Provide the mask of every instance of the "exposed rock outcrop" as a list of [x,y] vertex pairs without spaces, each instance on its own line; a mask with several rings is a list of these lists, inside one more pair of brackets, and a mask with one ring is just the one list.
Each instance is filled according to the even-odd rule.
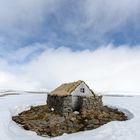
[[60,114],[50,110],[47,105],[42,105],[44,106],[31,107],[31,109],[27,111],[25,111],[21,113],[17,116],[13,116],[12,119],[16,122],[22,125],[24,129],[29,130],[35,131],[38,135],[44,136],[48,136],[53,137],[61,135],[65,133],[72,133],[80,131],[95,129],[96,128],[111,121],[116,121],[116,120],[120,121],[124,121],[127,120],[127,116],[125,116],[125,114],[119,111],[117,110],[119,109],[113,109],[106,106],[104,106],[97,111],[95,111],[89,110],[91,111],[73,112],[69,113],[69,115],[65,116],[61,116]]

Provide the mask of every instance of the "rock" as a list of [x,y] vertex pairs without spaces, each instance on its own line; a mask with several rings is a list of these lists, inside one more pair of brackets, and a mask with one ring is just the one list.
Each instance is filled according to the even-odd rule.
[[24,129],[29,130],[35,131],[38,135],[49,137],[53,137],[62,135],[66,133],[68,134],[70,133],[74,133],[80,131],[89,130],[97,128],[104,124],[105,124],[111,121],[117,120],[122,121],[127,120],[127,116],[125,116],[125,114],[121,112],[116,109],[113,109],[106,106],[104,106],[99,110],[98,111],[92,110],[88,110],[81,112],[75,112],[77,111],[67,114],[66,116],[62,116],[55,112],[48,109],[49,108],[45,105],[43,106],[33,107],[29,110],[21,113],[17,116],[13,116],[12,119],[16,122],[22,125]]
[[54,108],[51,108],[51,111],[54,111]]
[[77,115],[80,113],[77,111],[72,112]]
[[73,117],[69,119],[72,121],[75,121],[77,119]]

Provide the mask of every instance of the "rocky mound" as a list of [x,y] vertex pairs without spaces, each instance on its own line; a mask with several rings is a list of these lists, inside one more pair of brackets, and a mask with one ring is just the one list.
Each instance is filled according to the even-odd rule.
[[18,114],[18,116],[13,116],[12,119],[16,122],[22,125],[24,129],[29,130],[35,131],[38,135],[45,136],[53,137],[61,135],[65,133],[73,133],[75,132],[89,130],[97,128],[104,124],[105,124],[111,121],[123,121],[127,120],[127,116],[125,116],[125,114],[119,111],[117,110],[119,109],[113,109],[106,106],[102,107],[102,108],[100,111],[96,112],[93,111],[81,112],[82,113],[76,112],[71,113],[67,116],[61,116],[48,109],[47,105],[42,105],[44,106],[31,107],[31,109],[27,111],[21,112],[23,113]]

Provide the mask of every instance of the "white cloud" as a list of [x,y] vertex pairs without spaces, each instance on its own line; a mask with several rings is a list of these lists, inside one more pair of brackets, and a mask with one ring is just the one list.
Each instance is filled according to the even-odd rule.
[[44,52],[26,64],[13,66],[8,66],[12,69],[7,69],[7,71],[1,71],[0,87],[1,89],[8,88],[21,89],[28,90],[39,89],[45,90],[43,89],[49,90],[55,88],[59,84],[64,82],[68,82],[77,80],[81,79],[86,81],[94,91],[113,91],[140,92],[139,81],[140,81],[140,77],[139,73],[140,69],[140,46],[132,48],[128,48],[128,46],[121,46],[117,48],[110,44],[110,45],[104,47],[100,47],[100,48],[94,51],[85,50],[83,51],[78,51],[74,52],[69,49],[65,48],[53,49],[48,47]]
[[45,50],[45,49],[47,45],[43,44],[45,45],[41,45],[38,43],[34,43],[36,44],[29,45],[22,48],[18,48],[15,52],[15,50],[8,52],[5,53],[6,57],[6,61],[7,60],[11,62],[17,62],[21,63],[26,62],[30,60],[30,58],[36,57],[38,55],[44,50]]
[[109,0],[84,0],[80,2],[79,3],[79,4],[77,12],[80,15],[72,20],[71,18],[67,20],[65,26],[66,30],[71,31],[73,34],[74,32],[78,39],[79,37],[79,36],[89,40],[90,39],[101,42],[103,42],[103,39],[107,36],[104,36],[105,34],[110,32],[116,30],[121,33],[123,28],[129,23],[133,23],[133,26],[138,26],[139,28],[139,24],[138,23],[140,11],[139,12],[140,6],[140,1],[138,0],[119,0],[115,1]]
[[14,1],[8,0],[0,0],[0,30],[3,35],[9,35],[9,34],[14,36],[15,35],[25,36],[29,34],[32,35],[35,33],[40,31],[42,27],[47,15],[56,10],[58,5],[59,5],[59,0],[57,2],[54,0],[12,0]]
[[[139,74],[140,68],[140,46],[130,48],[126,45],[116,48],[112,45],[105,46],[93,51],[86,50],[73,52],[72,50],[64,48],[53,49],[48,47],[46,44],[40,44],[30,45],[26,47],[15,50],[15,46],[18,46],[24,35],[30,43],[30,37],[35,34],[40,37],[39,32],[42,32],[41,28],[43,29],[50,28],[50,37],[54,42],[53,38],[59,40],[59,33],[51,30],[51,23],[48,22],[49,26],[43,25],[45,21],[49,20],[49,16],[52,12],[56,23],[55,29],[62,28],[62,34],[66,31],[71,36],[76,35],[78,43],[85,45],[84,40],[90,43],[90,39],[94,42],[95,40],[104,41],[104,34],[116,29],[118,31],[129,22],[127,21],[138,22],[132,26],[139,26],[139,22],[135,21],[139,18],[140,0],[119,0],[115,1],[109,0],[79,0],[78,2],[72,1],[71,6],[67,4],[67,2],[63,0],[38,0],[12,0],[0,0],[0,51],[0,55],[6,52],[6,57],[0,60],[0,89],[8,88],[29,90],[32,89],[53,89],[58,83],[67,82],[80,79],[84,80],[94,89],[98,91],[131,91],[140,92],[139,82],[140,78]],[[17,61],[24,61],[29,55],[31,59],[28,63],[20,64],[9,64],[6,60]],[[46,51],[38,55],[31,55],[37,52],[40,48]],[[13,51],[9,51],[11,46],[14,48]],[[44,32],[44,38],[49,38]],[[62,42],[67,41],[62,37]],[[69,40],[69,42],[73,42],[73,40]]]
[[[71,33],[70,35],[74,36],[78,42],[79,41],[94,40],[99,42],[103,42],[105,37],[104,35],[109,32],[113,30],[117,29],[117,31],[121,30],[124,25],[125,27],[128,22],[132,22],[134,26],[139,26],[139,18],[140,0],[119,0],[115,1],[109,0],[88,0],[70,1],[70,2],[62,0],[12,0],[14,1],[8,0],[0,0],[0,44],[2,43],[3,47],[10,39],[10,43],[14,44],[15,46],[25,37],[27,40],[33,36],[37,37],[39,38],[41,34],[43,38],[49,38],[51,34],[54,34],[58,37],[55,39],[59,39],[60,33],[56,32],[56,28],[57,30],[61,29],[62,33],[64,32]],[[50,21],[50,16],[52,13],[52,20],[56,22],[53,23],[45,21]],[[45,33],[47,28],[51,30],[49,35]],[[54,26],[54,31],[52,27],[50,26]]]

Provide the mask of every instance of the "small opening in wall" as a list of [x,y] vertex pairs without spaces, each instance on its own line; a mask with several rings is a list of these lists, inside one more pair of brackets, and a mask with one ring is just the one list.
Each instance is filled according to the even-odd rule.
[[84,88],[80,88],[80,92],[85,93],[85,89]]

